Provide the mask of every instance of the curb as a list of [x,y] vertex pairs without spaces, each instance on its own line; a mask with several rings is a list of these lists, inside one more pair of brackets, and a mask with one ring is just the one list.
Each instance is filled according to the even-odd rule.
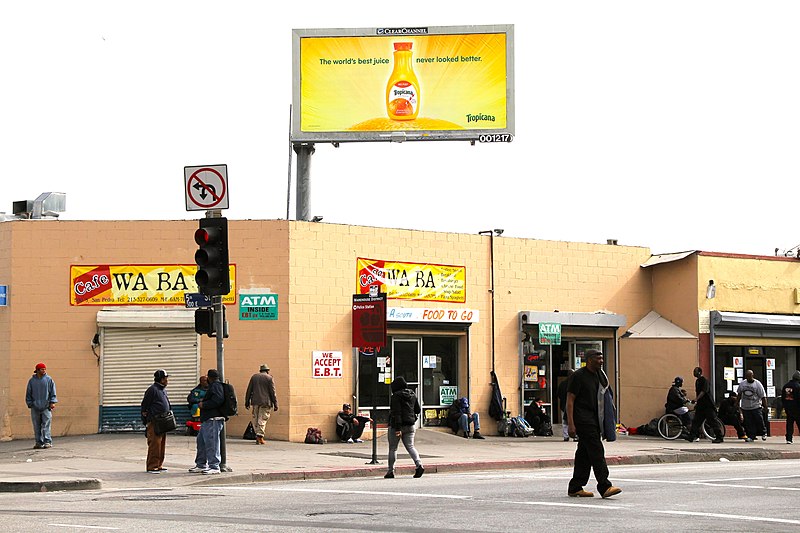
[[102,488],[102,481],[98,479],[73,479],[71,480],[29,481],[4,481],[0,482],[0,492],[45,492],[75,490],[94,490]]
[[[606,463],[611,466],[713,462],[723,460],[732,461],[800,459],[800,451],[715,451],[697,450],[699,451],[630,456],[606,456]],[[387,467],[378,467],[273,472],[236,474],[198,482],[193,485],[214,485],[284,481],[299,481],[332,479],[378,477],[385,473]],[[437,463],[425,464],[425,474],[489,470],[536,469],[573,467],[573,458],[550,458],[548,459],[524,459],[516,460]],[[412,475],[415,469],[413,465],[395,467],[395,473],[399,475]]]

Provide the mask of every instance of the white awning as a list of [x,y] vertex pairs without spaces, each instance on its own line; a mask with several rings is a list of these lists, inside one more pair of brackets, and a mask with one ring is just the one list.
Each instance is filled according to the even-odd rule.
[[624,337],[641,339],[646,338],[688,338],[692,339],[696,337],[663,317],[655,311],[651,311],[639,321],[628,329]]
[[128,307],[123,309],[111,308],[104,308],[97,313],[97,326],[102,327],[110,326],[117,327],[153,328],[158,327],[194,327],[194,309],[160,309],[132,308]]
[[654,255],[644,263],[640,265],[643,268],[676,261],[681,260],[697,252],[696,250],[682,252]]

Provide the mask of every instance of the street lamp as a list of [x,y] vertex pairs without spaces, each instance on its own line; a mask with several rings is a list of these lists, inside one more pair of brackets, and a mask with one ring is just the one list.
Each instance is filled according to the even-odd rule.
[[489,291],[491,294],[491,321],[492,371],[495,372],[495,297],[494,274],[494,267],[493,254],[494,248],[493,241],[493,237],[502,235],[504,231],[503,229],[494,229],[490,230],[479,231],[478,234],[484,236],[488,235],[490,239],[490,287]]

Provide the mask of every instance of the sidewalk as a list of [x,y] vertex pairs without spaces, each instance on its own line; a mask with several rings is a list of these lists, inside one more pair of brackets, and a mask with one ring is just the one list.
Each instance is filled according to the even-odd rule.
[[[186,472],[194,464],[195,438],[181,435],[168,435],[165,465],[170,471],[160,474],[145,473],[146,444],[144,435],[127,433],[63,437],[56,437],[52,449],[33,450],[31,439],[0,442],[0,492],[47,491],[54,490],[148,488],[334,478],[382,476],[386,469],[388,448],[385,437],[379,437],[377,445],[378,465],[367,464],[372,458],[372,441],[355,444],[332,442],[322,445],[269,441],[262,447],[236,437],[227,439],[227,465],[233,470],[216,476],[205,476]],[[563,441],[561,437],[506,438],[489,436],[484,440],[466,440],[449,433],[424,429],[417,432],[416,445],[425,467],[425,475],[466,470],[521,469],[571,467],[576,443]],[[689,443],[683,440],[667,441],[658,437],[620,436],[616,442],[605,443],[607,462],[611,465],[737,460],[800,459],[800,443],[788,446],[782,436],[750,443],[728,438],[724,443],[715,445],[707,441]],[[399,452],[397,474],[403,476],[413,473],[413,465],[402,447]]]

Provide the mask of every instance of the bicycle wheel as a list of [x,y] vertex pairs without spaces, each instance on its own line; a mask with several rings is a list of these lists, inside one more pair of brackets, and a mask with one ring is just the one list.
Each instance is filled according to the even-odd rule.
[[[706,439],[713,440],[715,439],[715,432],[712,425],[710,424],[708,420],[705,420],[702,427],[702,431],[703,435]],[[725,433],[724,428],[724,424],[720,427],[722,435]]]
[[683,430],[683,425],[679,417],[673,414],[665,414],[659,419],[658,426],[658,431],[662,438],[669,440],[675,440],[680,436]]

